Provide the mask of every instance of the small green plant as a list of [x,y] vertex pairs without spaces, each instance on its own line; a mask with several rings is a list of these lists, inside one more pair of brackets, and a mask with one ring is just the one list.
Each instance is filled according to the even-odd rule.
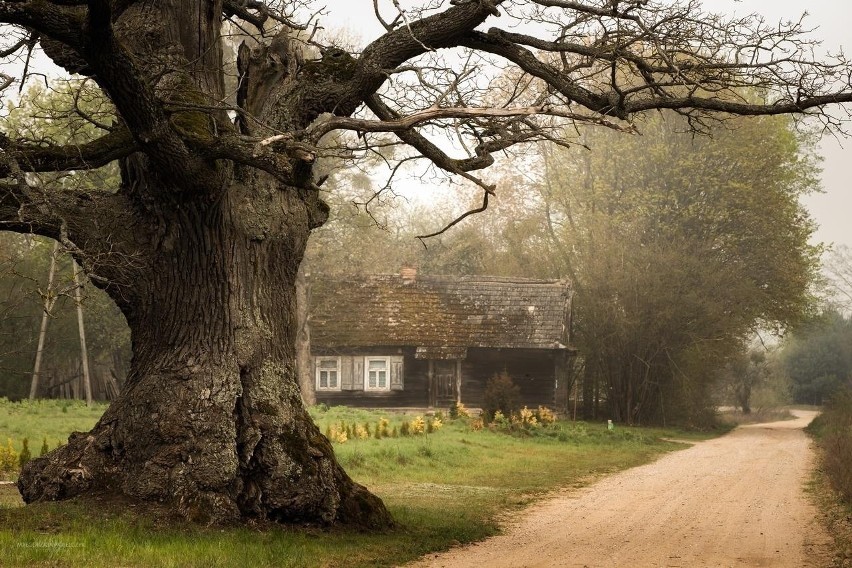
[[406,437],[411,435],[411,427],[409,421],[405,421],[401,424],[400,429],[400,434],[402,437]]
[[518,413],[512,416],[511,423],[522,429],[531,429],[539,426],[535,413],[524,406]]
[[362,425],[356,425],[354,429],[354,434],[357,439],[366,439],[370,437],[369,430],[369,424]]
[[29,440],[25,437],[22,442],[22,447],[21,451],[19,455],[19,467],[23,468],[32,458],[31,452],[29,448]]
[[43,440],[43,443],[41,447],[39,455],[40,457],[45,455],[49,452],[49,448],[46,436]]
[[460,402],[454,402],[450,405],[448,413],[451,420],[455,420],[461,418],[470,418],[470,414],[464,405]]
[[539,406],[537,410],[535,415],[539,423],[545,426],[553,425],[556,421],[556,417],[554,412],[548,408],[544,406]]
[[423,434],[426,429],[426,424],[422,416],[418,416],[413,419],[409,422],[410,428],[410,434],[415,435]]
[[8,439],[5,447],[0,448],[0,473],[7,474],[17,473],[19,466],[19,456],[15,449],[11,439]]

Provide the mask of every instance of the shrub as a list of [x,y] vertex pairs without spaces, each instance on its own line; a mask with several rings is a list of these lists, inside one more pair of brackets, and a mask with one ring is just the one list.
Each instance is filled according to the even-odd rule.
[[345,443],[349,438],[345,430],[342,430],[334,432],[334,436],[333,441],[337,443]]
[[504,415],[499,409],[493,415],[491,424],[496,427],[500,429],[508,428],[511,424],[511,420]]
[[823,467],[832,485],[846,503],[852,505],[852,389],[846,388],[837,392],[831,399],[825,408],[822,415],[815,422],[810,429],[816,433],[820,438]]
[[411,434],[410,424],[408,421],[404,421],[406,422],[403,422],[400,428],[400,435],[404,437],[412,435]]
[[554,424],[556,420],[556,417],[553,411],[548,408],[543,406],[539,406],[536,412],[536,417],[539,423],[545,426],[548,426]]
[[486,422],[491,422],[495,420],[496,413],[499,412],[504,416],[511,416],[519,410],[520,406],[520,390],[518,386],[514,384],[508,373],[504,372],[494,375],[488,382],[484,394],[484,398],[483,417]]
[[39,455],[40,457],[45,455],[49,452],[49,448],[46,436],[43,440],[43,443],[41,447]]
[[460,402],[455,402],[450,405],[449,410],[449,415],[450,419],[466,418],[470,418],[470,414],[466,407]]
[[535,413],[524,406],[517,414],[512,416],[511,423],[521,428],[526,429],[534,428],[539,425]]
[[422,416],[416,416],[410,423],[410,433],[413,435],[423,434],[425,431],[426,425],[424,420]]
[[369,438],[369,425],[366,424],[362,426],[357,424],[354,428],[354,436],[359,439],[365,439]]
[[431,426],[432,431],[436,431],[440,430],[443,426],[443,422],[440,418],[436,416],[430,423],[430,428]]
[[22,468],[30,461],[32,457],[31,452],[29,448],[29,442],[28,438],[24,438],[22,442],[22,449],[19,455],[19,467]]
[[17,473],[19,466],[19,461],[18,454],[15,450],[11,439],[8,439],[6,447],[0,447],[0,473],[8,474],[13,473]]

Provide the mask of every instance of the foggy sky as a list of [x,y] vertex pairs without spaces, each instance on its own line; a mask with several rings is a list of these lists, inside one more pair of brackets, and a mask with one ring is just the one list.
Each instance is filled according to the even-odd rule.
[[[830,136],[823,138],[820,151],[824,158],[822,180],[825,193],[806,197],[804,203],[820,226],[815,236],[815,242],[844,244],[852,248],[852,189],[849,182],[852,177],[852,139],[837,140]],[[706,11],[744,15],[754,12],[762,14],[770,21],[797,20],[806,8],[809,13],[807,20],[808,28],[817,28],[812,35],[824,42],[824,46],[833,51],[845,45],[852,54],[852,0],[811,0],[804,2],[797,0],[705,0],[704,5]],[[332,28],[347,28],[367,41],[382,31],[377,27],[373,13],[373,0],[328,0],[329,15],[324,21]],[[495,25],[499,25],[501,21],[494,19]]]

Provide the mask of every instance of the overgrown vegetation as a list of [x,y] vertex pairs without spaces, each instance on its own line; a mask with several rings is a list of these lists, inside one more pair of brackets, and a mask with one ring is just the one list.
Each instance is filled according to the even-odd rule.
[[822,405],[839,389],[845,385],[852,387],[852,317],[836,309],[828,308],[802,325],[785,341],[782,356],[783,365],[792,382],[794,402],[802,404]]
[[847,505],[852,506],[852,388],[847,387],[837,391],[825,406],[823,411],[811,424],[807,429],[817,438],[821,451],[821,465],[832,485]]
[[[21,509],[11,486],[0,487],[0,544],[6,566],[236,566],[324,567],[390,566],[460,543],[481,539],[498,531],[496,519],[501,511],[516,509],[552,489],[582,485],[595,477],[646,462],[662,453],[681,447],[662,438],[704,438],[708,435],[658,429],[618,428],[611,432],[602,424],[560,421],[535,429],[532,435],[508,436],[497,428],[476,428],[477,418],[468,416],[464,407],[455,409],[456,419],[441,415],[395,414],[340,407],[327,408],[321,405],[312,409],[312,416],[322,429],[340,424],[371,431],[371,437],[354,437],[335,445],[336,454],[352,476],[382,497],[398,522],[398,527],[380,535],[336,531],[333,538],[318,530],[297,530],[261,525],[248,529],[207,529],[170,520],[167,525],[119,503],[99,504],[107,513],[94,515],[86,502],[36,505]],[[48,421],[46,412],[32,422],[47,420],[28,436],[61,439],[68,434],[59,421]],[[80,405],[69,406],[63,413],[59,403],[52,408],[56,414],[90,420],[92,412]],[[423,433],[401,436],[402,425],[423,421]],[[375,436],[376,424],[381,432],[397,430],[397,436]],[[29,406],[2,402],[3,408],[21,409]],[[442,421],[442,427],[427,432],[429,422]],[[8,430],[0,429],[0,436],[8,436]]]
[[832,560],[831,568],[845,568],[852,567],[852,387],[846,387],[835,392],[822,412],[806,429],[817,441],[820,466],[811,487],[823,513],[822,519],[834,541],[835,554]]

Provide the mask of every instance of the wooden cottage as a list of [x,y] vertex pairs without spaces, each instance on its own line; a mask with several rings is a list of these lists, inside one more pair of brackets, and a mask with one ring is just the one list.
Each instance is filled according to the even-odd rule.
[[372,407],[447,407],[456,400],[472,408],[481,407],[486,383],[493,375],[506,371],[520,388],[523,405],[562,406],[567,398],[566,368],[572,352],[570,342],[572,289],[566,281],[487,277],[421,276],[412,269],[405,269],[398,275],[381,275],[334,280],[313,278],[311,284],[310,317],[311,355],[317,403]]

